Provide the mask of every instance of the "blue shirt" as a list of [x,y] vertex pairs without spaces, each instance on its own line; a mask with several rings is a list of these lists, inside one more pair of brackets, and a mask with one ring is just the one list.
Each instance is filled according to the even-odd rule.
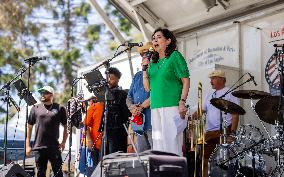
[[[132,100],[134,104],[142,104],[145,100],[149,98],[150,94],[150,93],[145,91],[143,84],[143,73],[144,72],[140,71],[136,73],[132,81],[130,88],[128,92],[128,97]],[[144,130],[147,131],[147,130],[151,130],[151,112],[150,108],[146,108],[142,110],[142,112],[145,116]]]

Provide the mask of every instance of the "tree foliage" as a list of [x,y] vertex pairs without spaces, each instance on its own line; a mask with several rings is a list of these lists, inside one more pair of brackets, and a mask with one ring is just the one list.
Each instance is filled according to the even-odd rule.
[[[0,85],[2,86],[14,77],[14,73],[24,64],[22,59],[37,55],[42,56],[49,56],[48,61],[37,63],[31,68],[31,91],[35,91],[38,88],[44,85],[49,85],[54,86],[59,93],[56,100],[64,104],[70,96],[71,85],[73,80],[76,76],[78,67],[82,67],[86,65],[95,63],[97,56],[109,55],[109,52],[115,49],[117,45],[112,35],[105,26],[102,21],[95,18],[96,12],[89,3],[82,0],[2,0],[0,5]],[[132,27],[130,23],[113,7],[105,0],[103,4],[109,16],[125,35],[129,35]],[[27,72],[21,77],[26,83],[27,79]],[[11,86],[11,92],[14,96],[16,93],[15,89]],[[105,50],[101,53],[102,45]],[[3,110],[0,103],[0,112]],[[5,93],[1,91],[0,96]]]

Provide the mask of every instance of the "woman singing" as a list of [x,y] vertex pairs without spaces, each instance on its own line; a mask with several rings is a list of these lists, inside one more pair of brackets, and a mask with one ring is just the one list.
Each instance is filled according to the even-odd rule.
[[185,60],[181,53],[176,50],[176,39],[172,32],[167,29],[157,28],[152,35],[152,41],[155,52],[154,53],[151,61],[143,60],[143,65],[149,65],[149,69],[143,72],[143,84],[146,91],[150,91],[150,101],[152,120],[152,128],[153,150],[157,150],[175,153],[182,156],[182,148],[183,138],[182,132],[178,134],[174,119],[184,119],[186,112],[185,104],[190,85],[188,68]]

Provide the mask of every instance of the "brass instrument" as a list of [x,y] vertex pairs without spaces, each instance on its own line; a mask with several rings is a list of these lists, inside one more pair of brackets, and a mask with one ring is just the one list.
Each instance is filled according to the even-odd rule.
[[200,169],[201,177],[205,176],[204,175],[203,173],[204,169],[204,155],[205,137],[205,127],[204,129],[205,124],[205,120],[203,116],[202,105],[202,84],[200,81],[198,84],[198,102],[197,117],[195,121],[195,161],[194,173],[194,177],[196,177],[197,173],[198,173],[197,168],[198,163],[197,165],[198,156],[199,156],[201,163],[199,163],[201,167]]

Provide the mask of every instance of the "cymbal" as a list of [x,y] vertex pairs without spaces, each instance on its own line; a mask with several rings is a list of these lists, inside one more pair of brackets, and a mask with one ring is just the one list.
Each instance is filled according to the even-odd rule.
[[243,115],[246,113],[244,109],[240,106],[234,103],[227,100],[226,100],[219,98],[214,98],[210,100],[211,104],[217,108],[227,113]]
[[232,95],[239,98],[248,99],[261,99],[268,96],[271,96],[270,93],[264,92],[265,91],[251,90],[238,90],[240,91],[236,91],[232,92]]
[[268,96],[258,101],[255,106],[255,110],[260,119],[265,122],[271,124],[275,124],[275,121],[278,120],[282,125],[283,120],[279,111],[278,110],[279,101],[280,97],[278,96]]

